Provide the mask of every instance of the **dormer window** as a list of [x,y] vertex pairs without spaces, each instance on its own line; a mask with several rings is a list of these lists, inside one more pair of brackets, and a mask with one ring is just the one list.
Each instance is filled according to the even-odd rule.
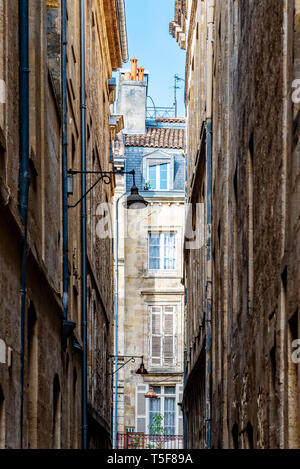
[[143,157],[143,184],[151,191],[169,191],[173,190],[174,184],[174,156],[161,151],[158,151],[148,154]]
[[148,164],[148,172],[147,177],[150,186],[150,190],[169,190],[169,169],[170,163],[160,163],[149,161]]

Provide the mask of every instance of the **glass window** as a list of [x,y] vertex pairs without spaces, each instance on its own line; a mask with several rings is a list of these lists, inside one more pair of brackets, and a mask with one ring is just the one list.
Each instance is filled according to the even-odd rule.
[[175,407],[175,397],[164,397],[164,434],[167,435],[175,435],[175,418],[176,414]]
[[149,269],[152,270],[160,270],[160,262],[161,254],[160,245],[161,241],[160,238],[160,234],[154,234],[150,233],[149,236]]
[[160,167],[160,189],[163,190],[167,190],[168,188],[168,164],[161,164]]
[[166,234],[168,233],[149,233],[149,270],[176,270],[176,233]]
[[[149,414],[149,423],[150,425],[154,425],[155,423],[154,418],[157,414],[161,415],[161,402],[160,398],[156,399],[150,399]],[[152,431],[150,426],[149,431],[150,429],[150,433],[153,433],[153,429]],[[160,393],[160,387],[159,389],[159,395]],[[155,389],[154,387],[154,390],[156,393]]]
[[156,165],[154,166],[149,166],[149,177],[150,189],[155,190],[156,190],[156,174],[157,170]]
[[170,164],[168,163],[157,163],[155,164],[150,162],[148,168],[148,178],[151,190],[168,190],[169,188],[169,172]]
[[174,394],[175,396],[176,392],[176,387],[174,386],[166,386],[165,389],[165,394]]
[[164,269],[167,270],[175,270],[176,258],[176,246],[175,242],[176,238],[175,232],[171,234],[165,234],[164,239]]
[[[158,399],[153,399],[149,400],[149,424],[154,424],[154,418],[157,414],[162,417],[161,426],[163,429],[163,435],[167,436],[176,435],[176,386],[148,386],[153,387],[154,391],[158,395]],[[150,433],[151,431],[151,427],[149,427]],[[177,414],[177,419],[179,416]]]

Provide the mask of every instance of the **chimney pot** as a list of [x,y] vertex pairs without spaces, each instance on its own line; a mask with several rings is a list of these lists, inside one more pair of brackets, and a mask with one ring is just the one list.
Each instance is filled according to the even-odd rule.
[[144,81],[144,68],[140,67],[138,70],[138,81]]
[[138,59],[135,58],[131,59],[131,80],[132,80],[136,81],[137,77],[137,60]]

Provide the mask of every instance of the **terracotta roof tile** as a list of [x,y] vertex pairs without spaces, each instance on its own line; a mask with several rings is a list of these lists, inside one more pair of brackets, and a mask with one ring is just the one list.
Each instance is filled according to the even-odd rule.
[[167,123],[185,123],[185,119],[183,118],[177,118],[173,117],[175,118],[156,118],[156,122]]
[[133,135],[129,134],[125,135],[125,146],[143,147],[158,148],[165,148],[184,149],[184,143],[185,133],[184,129],[168,128],[147,128],[147,135]]

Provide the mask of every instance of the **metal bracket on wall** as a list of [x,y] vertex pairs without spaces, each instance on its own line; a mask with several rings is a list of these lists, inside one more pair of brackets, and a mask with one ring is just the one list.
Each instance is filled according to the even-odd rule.
[[[141,359],[142,361],[140,368],[144,365],[143,360],[144,357],[142,356],[119,356],[109,355],[107,359],[107,361],[110,359],[115,359],[115,358],[119,359],[123,359],[128,358],[128,360],[124,363],[116,370],[110,373],[107,373],[107,377],[109,375],[113,375],[118,372],[118,371],[124,367],[130,362],[134,363],[135,361],[135,359]],[[143,372],[141,373],[137,373],[140,374],[148,374],[144,372]]]
[[75,175],[80,174],[96,174],[101,176],[96,180],[96,181],[77,202],[73,205],[68,205],[68,208],[73,208],[77,207],[82,200],[86,198],[86,197],[96,186],[102,179],[105,184],[111,184],[113,175],[122,175],[129,174],[133,176],[133,183],[135,186],[135,170],[129,171],[130,172],[124,171],[79,171],[70,169],[66,172],[71,178]]

